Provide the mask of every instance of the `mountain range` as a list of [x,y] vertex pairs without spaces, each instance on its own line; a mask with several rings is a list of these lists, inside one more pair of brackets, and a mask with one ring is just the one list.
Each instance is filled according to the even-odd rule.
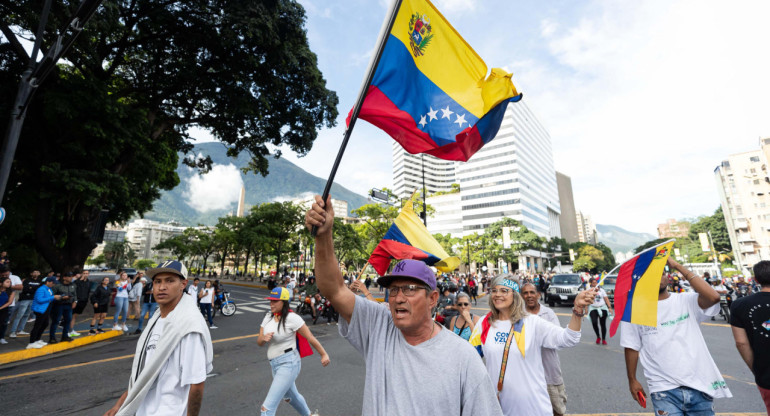
[[596,224],[596,228],[598,236],[598,241],[609,247],[614,253],[623,252],[627,252],[636,248],[649,241],[659,237],[646,233],[638,233],[629,231],[613,225]]
[[[227,157],[225,145],[217,142],[195,144],[194,153],[199,156],[210,156],[213,162],[212,172],[197,178],[198,173],[181,163],[182,154],[176,171],[180,179],[180,184],[170,191],[163,191],[160,198],[154,202],[152,210],[144,214],[144,218],[163,222],[174,221],[187,226],[216,224],[218,218],[235,211],[240,188],[237,183],[237,175],[239,174],[245,188],[245,198],[246,212],[252,206],[267,202],[288,200],[322,193],[327,179],[311,175],[287,159],[269,159],[269,173],[266,177],[250,172],[245,174],[241,169],[249,165],[250,156],[246,153],[242,153],[236,158]],[[330,191],[335,199],[347,201],[349,211],[368,203],[367,198],[335,183]],[[219,206],[213,209],[207,209],[195,200],[212,196],[204,194],[206,188],[216,197],[220,189],[213,188],[228,188],[232,190],[222,201],[209,201]],[[219,183],[211,183],[211,176],[207,188],[196,187],[208,175],[224,172],[229,174],[220,176],[228,179]]]

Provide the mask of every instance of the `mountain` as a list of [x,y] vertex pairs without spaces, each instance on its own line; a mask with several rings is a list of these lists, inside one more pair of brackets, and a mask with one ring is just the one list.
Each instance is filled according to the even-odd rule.
[[657,238],[656,236],[646,233],[635,233],[613,225],[596,224],[596,228],[598,236],[598,241],[609,247],[614,253],[621,252],[627,252],[649,241]]
[[[245,187],[245,204],[247,209],[252,206],[267,202],[288,200],[313,194],[321,194],[326,183],[326,179],[313,176],[288,160],[269,158],[269,174],[265,177],[250,172],[246,174],[239,170],[248,165],[250,157],[247,153],[241,153],[236,159],[226,156],[226,147],[220,143],[210,142],[195,145],[194,153],[197,155],[210,156],[213,162],[214,170],[200,178],[196,178],[198,173],[181,163],[182,155],[177,170],[181,183],[172,190],[162,192],[161,197],[153,203],[153,209],[145,214],[144,218],[164,222],[173,220],[184,225],[193,226],[198,224],[214,225],[218,218],[236,210],[240,189],[235,190],[235,200],[223,209],[221,201],[217,204],[220,208],[207,210],[203,207],[195,208],[189,203],[197,194],[202,200],[206,195],[207,188],[213,195],[217,195],[217,189],[211,189],[212,185],[217,188],[216,184],[209,184],[205,189],[200,189],[201,179],[216,172],[227,172],[229,181],[221,183],[221,187],[234,188],[233,180],[239,173]],[[335,199],[347,201],[349,211],[368,203],[367,198],[351,191],[335,183],[332,187],[331,193]],[[228,165],[234,165],[236,168],[224,169]],[[232,191],[227,200],[232,200]],[[192,187],[198,185],[194,193]]]

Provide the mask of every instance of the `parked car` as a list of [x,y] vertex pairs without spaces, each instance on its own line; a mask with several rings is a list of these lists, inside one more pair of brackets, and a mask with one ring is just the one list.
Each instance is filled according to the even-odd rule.
[[127,273],[128,278],[131,280],[136,276],[137,272],[138,271],[134,268],[124,268],[123,271]]
[[547,290],[546,300],[551,308],[557,303],[573,303],[583,282],[579,274],[558,274],[553,276],[551,283]]
[[617,278],[617,274],[610,274],[612,275],[607,275],[603,284],[602,287],[606,292],[612,306],[614,309],[614,295]]

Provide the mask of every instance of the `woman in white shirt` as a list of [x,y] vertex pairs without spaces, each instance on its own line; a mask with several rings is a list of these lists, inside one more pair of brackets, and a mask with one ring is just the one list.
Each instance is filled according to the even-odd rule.
[[267,298],[270,302],[271,311],[266,316],[261,325],[257,342],[260,347],[269,344],[267,352],[272,371],[273,380],[267,395],[261,406],[261,416],[274,416],[281,399],[286,399],[291,406],[302,416],[310,416],[310,410],[303,396],[298,392],[295,382],[301,369],[301,362],[296,335],[298,333],[304,337],[321,356],[321,364],[326,367],[330,362],[329,356],[320,343],[312,334],[302,318],[289,310],[290,294],[287,288],[277,287],[272,290]]
[[[603,288],[599,287],[593,303],[589,307],[588,311],[594,331],[597,337],[596,344],[600,344],[607,345],[606,339],[606,323],[608,316],[614,314],[611,304],[606,293]],[[597,278],[593,277],[589,280],[591,289],[597,287],[598,283]]]
[[[115,281],[116,291],[114,301],[116,309],[114,317],[114,323],[113,330],[129,331],[126,323],[128,312],[129,293],[132,288],[132,286],[129,280],[126,272],[121,272],[119,279]],[[118,318],[122,313],[122,325],[118,323]]]
[[199,290],[198,295],[200,307],[202,314],[206,317],[209,324],[209,329],[218,329],[214,324],[213,326],[212,311],[212,304],[214,300],[215,292],[211,281],[206,281],[204,288]]
[[567,328],[562,328],[534,315],[529,315],[525,310],[523,299],[519,293],[519,285],[515,276],[508,274],[494,278],[491,285],[490,306],[491,312],[477,323],[471,336],[471,344],[477,347],[485,359],[485,364],[490,377],[497,385],[499,401],[504,415],[552,416],[553,411],[545,379],[541,353],[542,348],[560,349],[574,346],[579,343],[582,318],[585,314],[584,308],[593,302],[594,290],[580,292],[576,298],[572,318]]

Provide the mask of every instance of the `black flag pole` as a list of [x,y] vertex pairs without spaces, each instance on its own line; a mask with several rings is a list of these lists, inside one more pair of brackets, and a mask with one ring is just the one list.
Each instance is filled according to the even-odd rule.
[[[356,102],[350,117],[350,121],[345,131],[343,139],[323,192],[322,199],[325,203],[329,195],[336,173],[358,117],[369,87],[372,81],[389,36],[401,6],[402,0],[395,0],[391,13],[386,23],[381,30],[376,53],[370,63],[368,72],[360,91]],[[315,236],[318,228],[314,226],[311,231],[311,235]]]

